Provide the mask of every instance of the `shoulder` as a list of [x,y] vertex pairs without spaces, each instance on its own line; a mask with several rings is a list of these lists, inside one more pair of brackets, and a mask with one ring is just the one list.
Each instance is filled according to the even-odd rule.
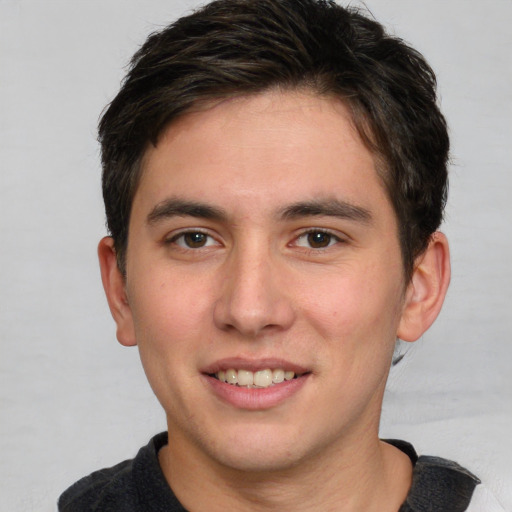
[[[175,507],[176,501],[161,471],[158,461],[158,450],[167,443],[167,434],[163,433],[154,437],[147,445],[140,449],[136,457],[111,467],[99,470],[83,478],[71,486],[60,497],[58,503],[58,512],[112,512],[121,510],[125,512],[133,512],[154,510],[150,507],[154,502],[163,503]],[[180,510],[174,508],[169,510]]]
[[[126,502],[126,498],[132,498],[135,491],[132,479],[132,474],[133,460],[127,460],[112,467],[99,470],[79,480],[70,487],[60,496],[58,504],[59,512],[102,511],[119,510],[120,505],[119,500],[121,499]],[[127,511],[136,510],[131,508],[125,503],[122,509]]]
[[474,501],[475,491],[480,485],[480,479],[468,470],[452,460],[431,456],[422,456],[418,457],[412,445],[403,441],[393,440],[385,440],[389,443],[400,449],[410,457],[413,467],[412,483],[405,502],[399,512],[422,512],[426,511],[447,512],[482,512],[487,511],[471,508]]
[[462,512],[467,510],[472,498],[475,489],[480,483],[479,478],[457,463],[440,457],[428,456],[420,456],[414,468],[412,485],[407,501],[416,510],[445,510],[453,512]]

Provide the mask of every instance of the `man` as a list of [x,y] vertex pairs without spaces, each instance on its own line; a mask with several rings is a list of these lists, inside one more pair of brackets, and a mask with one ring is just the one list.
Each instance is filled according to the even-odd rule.
[[158,435],[133,459],[80,480],[60,497],[61,511],[218,511],[222,510],[437,511],[478,510],[478,479],[456,463],[433,457],[418,457],[407,442],[378,440],[378,429],[382,399],[396,340],[415,341],[428,329],[440,311],[450,278],[448,242],[438,230],[446,198],[449,143],[444,119],[436,105],[435,76],[422,56],[356,10],[315,0],[219,0],[151,36],[135,56],[124,84],[100,121],[105,206],[110,234],[98,244],[102,279],[120,343],[138,346],[146,375],[167,416],[168,433]]

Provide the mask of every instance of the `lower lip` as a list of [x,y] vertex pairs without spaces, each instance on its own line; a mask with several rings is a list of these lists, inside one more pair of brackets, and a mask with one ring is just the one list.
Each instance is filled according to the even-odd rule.
[[266,388],[251,388],[241,387],[225,383],[209,375],[204,376],[207,383],[213,391],[215,395],[225,402],[239,409],[252,410],[263,410],[272,408],[277,406],[284,402],[298,392],[305,384],[310,374],[305,374],[301,376],[278,384],[272,385]]

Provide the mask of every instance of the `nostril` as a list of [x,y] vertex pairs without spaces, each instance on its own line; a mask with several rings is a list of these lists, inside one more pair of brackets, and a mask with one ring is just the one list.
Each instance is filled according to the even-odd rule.
[[235,332],[251,339],[257,338],[261,333],[289,328],[293,320],[293,310],[290,299],[284,287],[279,285],[280,281],[278,270],[267,250],[262,250],[262,240],[255,242],[251,239],[250,243],[236,251],[236,261],[231,262],[220,287],[218,299],[214,306],[214,320],[217,327],[226,332]]

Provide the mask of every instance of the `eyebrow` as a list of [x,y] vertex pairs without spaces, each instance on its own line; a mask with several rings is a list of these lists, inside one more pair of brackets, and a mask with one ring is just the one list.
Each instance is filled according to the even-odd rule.
[[226,220],[227,214],[223,209],[203,203],[175,198],[169,198],[157,204],[147,216],[147,223],[151,225],[155,224],[161,220],[177,216],[182,217],[186,216],[222,221]]
[[[372,217],[371,210],[337,199],[323,200],[314,200],[294,203],[280,210],[278,216],[284,220],[291,220],[311,216],[325,216],[357,221],[366,224],[371,223]],[[227,221],[228,215],[224,209],[209,205],[204,203],[176,198],[169,198],[157,204],[147,216],[147,222],[150,226],[162,220],[178,216],[183,217],[187,216],[218,221]]]
[[370,210],[366,208],[352,204],[348,202],[336,199],[325,200],[327,201],[315,200],[295,203],[286,207],[280,212],[280,216],[284,219],[290,220],[310,216],[322,216],[333,217],[355,221],[365,224],[370,224],[372,221],[372,215]]

